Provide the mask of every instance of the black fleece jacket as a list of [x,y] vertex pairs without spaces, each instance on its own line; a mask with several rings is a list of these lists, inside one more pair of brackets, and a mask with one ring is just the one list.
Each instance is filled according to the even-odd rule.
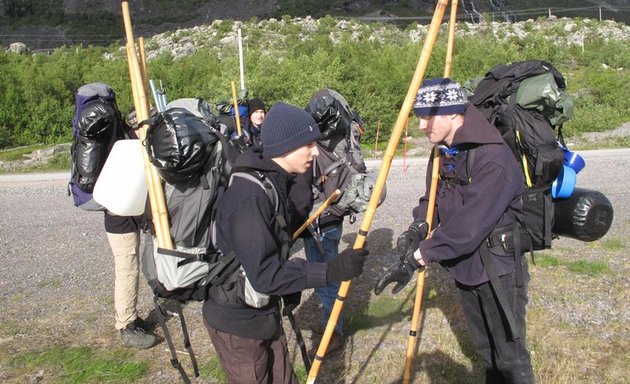
[[[218,247],[225,254],[233,251],[244,269],[253,288],[257,291],[272,296],[270,304],[262,308],[253,308],[243,304],[225,303],[216,303],[211,298],[204,302],[203,314],[207,322],[213,327],[221,331],[245,338],[268,339],[275,335],[280,329],[279,296],[298,292],[307,288],[323,287],[326,283],[326,263],[310,263],[303,259],[295,258],[284,260],[280,253],[282,243],[273,226],[274,208],[270,199],[260,186],[242,178],[236,178],[220,199],[216,215],[217,235],[216,239]],[[270,159],[265,158],[252,147],[238,158],[235,164],[235,170],[254,169],[264,173],[276,188],[280,199],[280,212],[287,222],[291,220],[288,198],[295,176],[287,172]]]
[[[489,281],[481,260],[479,248],[494,228],[514,223],[507,213],[509,208],[519,213],[522,209],[521,195],[524,190],[524,177],[514,156],[496,128],[490,124],[474,106],[467,104],[464,117],[464,125],[456,131],[451,146],[469,147],[476,146],[470,184],[465,185],[445,182],[447,177],[466,178],[467,151],[461,149],[455,158],[449,160],[442,157],[435,212],[432,226],[435,230],[432,236],[420,244],[420,250],[424,260],[430,262],[438,262],[448,269],[453,278],[460,283],[473,286]],[[424,220],[426,216],[431,179],[432,164],[427,169],[426,184],[426,192],[413,212],[414,219]],[[495,256],[494,261],[499,276],[511,273],[514,269],[514,258]],[[454,165],[453,170],[447,170],[446,164]]]

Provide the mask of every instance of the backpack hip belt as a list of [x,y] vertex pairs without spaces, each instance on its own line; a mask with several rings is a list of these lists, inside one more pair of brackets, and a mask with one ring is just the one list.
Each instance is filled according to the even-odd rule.
[[522,335],[516,325],[514,315],[508,303],[508,299],[499,278],[492,255],[503,257],[514,257],[514,267],[517,287],[522,287],[524,283],[524,271],[522,262],[523,250],[521,238],[526,237],[525,244],[531,245],[531,241],[528,234],[516,223],[495,228],[482,244],[479,249],[481,259],[488,276],[490,284],[495,292],[498,305],[503,313],[507,322],[510,334],[513,340],[521,339]]
[[[514,256],[519,253],[529,252],[533,250],[530,234],[519,225],[506,225],[494,229],[486,239],[487,246],[492,253],[499,256]],[[519,238],[516,242],[520,243],[519,251],[516,253],[515,238]]]

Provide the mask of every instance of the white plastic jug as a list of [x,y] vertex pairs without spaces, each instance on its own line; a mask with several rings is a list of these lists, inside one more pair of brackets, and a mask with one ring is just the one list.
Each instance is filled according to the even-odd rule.
[[139,139],[120,140],[115,143],[94,186],[93,195],[94,200],[116,215],[123,216],[134,216],[141,215],[145,209],[147,194],[147,187],[143,159],[143,149]]

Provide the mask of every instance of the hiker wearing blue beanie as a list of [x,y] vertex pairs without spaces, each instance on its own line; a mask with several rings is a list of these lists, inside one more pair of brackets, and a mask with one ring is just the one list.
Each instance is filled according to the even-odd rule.
[[514,156],[497,129],[488,122],[481,112],[467,101],[459,84],[447,78],[425,80],[418,91],[413,107],[420,121],[419,126],[431,143],[438,145],[441,153],[432,234],[428,236],[427,214],[431,187],[433,157],[429,163],[426,178],[426,192],[413,212],[413,224],[398,238],[396,252],[400,259],[389,268],[376,283],[375,293],[380,294],[388,284],[395,283],[393,293],[400,291],[411,279],[415,271],[432,263],[438,263],[449,271],[454,280],[474,346],[486,365],[486,383],[529,384],[535,382],[530,356],[526,344],[526,310],[529,275],[527,261],[524,252],[532,249],[531,237],[523,228],[523,205],[524,177]]
[[262,151],[255,146],[249,148],[236,159],[230,185],[217,203],[216,222],[216,244],[225,257],[233,257],[240,265],[238,273],[221,284],[211,286],[203,306],[203,314],[206,326],[229,383],[269,383],[292,384],[298,383],[289,358],[287,343],[281,320],[283,302],[295,304],[290,298],[299,294],[305,289],[325,286],[328,282],[349,280],[361,274],[367,250],[346,249],[336,260],[326,263],[312,263],[300,258],[289,258],[289,249],[292,244],[292,230],[302,223],[292,223],[293,212],[289,200],[296,177],[308,171],[318,153],[315,143],[321,136],[318,126],[310,115],[302,109],[283,103],[276,103],[264,119],[261,131]]

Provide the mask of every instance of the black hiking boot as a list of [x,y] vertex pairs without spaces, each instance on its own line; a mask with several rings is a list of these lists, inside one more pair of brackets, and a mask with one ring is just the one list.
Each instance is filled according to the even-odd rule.
[[145,330],[138,325],[139,321],[134,321],[125,328],[120,331],[122,342],[126,346],[142,349],[146,349],[151,347],[156,344],[157,339],[155,335],[145,332]]

